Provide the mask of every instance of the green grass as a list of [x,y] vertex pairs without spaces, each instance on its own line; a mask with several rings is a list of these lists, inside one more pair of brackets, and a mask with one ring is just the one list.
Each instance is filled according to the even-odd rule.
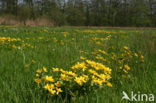
[[[84,56],[90,59],[95,60],[95,56],[91,55],[95,48],[104,50],[108,52],[108,53],[113,52],[117,55],[119,55],[124,46],[128,46],[132,51],[137,52],[142,51],[142,53],[145,57],[145,62],[136,64],[132,61],[130,61],[130,65],[131,69],[127,75],[129,75],[129,78],[118,78],[117,71],[112,73],[112,81],[113,87],[107,87],[100,89],[94,93],[88,93],[87,95],[74,97],[71,99],[71,103],[126,103],[130,102],[125,100],[121,101],[122,95],[122,91],[126,91],[129,95],[131,91],[150,94],[156,94],[156,59],[156,30],[146,29],[148,30],[138,29],[102,29],[109,32],[103,33],[96,32],[91,33],[77,32],[77,30],[83,31],[84,30],[90,30],[95,31],[100,29],[90,28],[62,28],[40,27],[11,27],[7,28],[2,26],[0,29],[0,37],[20,38],[25,41],[24,43],[20,42],[13,42],[2,44],[0,39],[0,103],[55,103],[62,103],[63,101],[58,98],[53,98],[45,95],[41,89],[39,89],[34,81],[35,75],[35,71],[43,66],[48,68],[55,67],[63,68],[67,70],[73,65],[80,60],[80,56]],[[111,40],[103,42],[102,46],[90,42],[91,38],[94,37],[102,38],[107,36],[111,34]],[[32,46],[34,46],[34,48],[27,46],[23,49],[14,49],[10,46],[14,44],[20,46],[28,42]],[[106,66],[111,67],[112,71],[116,71],[117,63],[112,62]],[[89,53],[88,55],[80,53],[79,52],[80,49]],[[65,39],[64,32],[70,32]],[[61,40],[63,40],[64,44],[65,45],[61,45]],[[53,38],[57,39],[56,44],[53,39]],[[32,63],[32,59],[36,61],[36,63]],[[44,37],[40,41],[39,37]],[[114,47],[113,50],[108,47]],[[42,30],[46,29],[48,32]],[[112,31],[115,32],[112,35]],[[28,40],[25,38],[31,38]],[[28,67],[24,66],[28,64]],[[124,33],[119,32],[123,31]],[[74,38],[74,40],[71,39]]]

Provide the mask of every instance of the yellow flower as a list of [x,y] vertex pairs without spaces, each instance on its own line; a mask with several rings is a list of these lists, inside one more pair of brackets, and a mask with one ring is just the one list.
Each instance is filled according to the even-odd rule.
[[80,85],[82,85],[83,82],[82,82],[80,78],[77,77],[73,80]]
[[97,82],[97,84],[102,85],[103,83],[103,81],[98,79]]
[[38,37],[39,40],[42,40],[44,38],[42,37]]
[[42,73],[42,71],[43,70],[39,69],[35,72],[40,73]]
[[32,60],[32,63],[36,63],[36,61],[34,60]]
[[98,51],[101,53],[106,54],[104,55],[108,55],[106,52],[99,49]]
[[54,82],[54,80],[52,76],[46,76],[45,78],[45,82]]
[[61,72],[65,74],[67,74],[67,71],[66,71],[62,69],[60,69]]
[[111,78],[111,76],[107,74],[106,76],[106,80],[107,79]]
[[46,72],[47,72],[47,69],[44,67],[43,66],[43,71]]
[[62,86],[60,85],[62,84],[58,81],[54,84],[58,87]]
[[134,56],[138,57],[138,54],[136,53],[134,53]]
[[82,85],[82,84],[87,82],[88,81],[84,78],[86,77],[80,76],[81,77],[77,77],[73,80],[80,85]]
[[112,87],[112,84],[109,82],[107,82],[107,86]]
[[48,90],[49,88],[50,90],[50,85],[48,84],[47,84],[43,87]]
[[124,46],[124,49],[128,50],[128,47],[126,46]]
[[47,90],[55,89],[55,86],[52,84],[47,84],[43,87]]
[[95,71],[91,69],[89,69],[88,72],[92,73],[91,74],[97,75],[99,74]]
[[96,76],[100,77],[98,78],[105,80],[106,79],[106,75],[102,74]]
[[55,89],[55,88],[54,84],[51,84],[50,87],[51,89]]
[[4,44],[5,42],[5,40],[1,40],[1,44]]
[[101,42],[97,41],[99,42],[95,42],[97,45],[101,45]]
[[85,60],[86,58],[81,56],[80,58],[81,60]]
[[72,77],[70,77],[65,74],[61,74],[60,79],[65,80],[69,81],[67,80],[72,79]]
[[34,79],[36,83],[40,84],[41,83],[41,79]]
[[130,70],[130,67],[128,65],[124,65],[124,67],[126,70]]
[[144,61],[144,57],[145,56],[141,55],[141,60],[142,64]]
[[44,32],[48,32],[49,31],[45,29],[41,30]]
[[72,65],[72,69],[83,69],[83,71],[85,71],[87,67],[86,66],[85,62],[81,62],[80,64],[79,62],[73,66]]
[[87,75],[83,74],[84,77],[86,82],[90,79],[89,78]]
[[104,58],[100,56],[97,56],[94,58],[104,60]]
[[128,73],[127,70],[124,69],[123,71],[126,73]]
[[75,40],[75,38],[72,38],[72,40]]
[[67,74],[72,76],[74,77],[78,76],[76,74],[71,71],[70,70]]
[[36,73],[36,77],[39,77],[41,75],[37,74]]
[[65,80],[66,79],[66,75],[65,74],[61,74],[60,79]]
[[13,44],[12,47],[12,48],[17,49],[17,46]]
[[103,82],[104,81],[97,78],[94,76],[92,76],[92,81],[97,84],[100,85],[102,85]]
[[57,40],[54,36],[53,40],[55,44],[57,41]]
[[59,70],[59,68],[53,68],[53,72],[58,72]]
[[56,90],[50,89],[49,91],[53,96],[56,92]]
[[111,69],[100,63],[94,62],[96,61],[87,60],[86,61],[89,65],[97,70],[104,70],[105,74],[107,73],[111,73]]
[[68,34],[69,36],[69,32],[64,32],[64,36],[65,38]]
[[60,92],[62,92],[61,88],[56,88],[57,93],[56,91],[57,96]]

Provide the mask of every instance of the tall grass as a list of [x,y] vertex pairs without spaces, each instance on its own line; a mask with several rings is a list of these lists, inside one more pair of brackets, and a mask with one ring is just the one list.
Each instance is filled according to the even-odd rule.
[[[78,61],[80,60],[79,56],[86,56],[87,58],[94,59],[92,53],[96,47],[97,48],[103,49],[108,52],[113,52],[107,47],[112,46],[115,48],[114,51],[115,54],[119,54],[123,46],[128,46],[131,50],[136,52],[141,51],[145,58],[145,62],[143,63],[135,64],[131,67],[131,71],[126,75],[130,75],[128,79],[119,78],[112,81],[114,87],[107,87],[100,89],[94,93],[90,93],[86,95],[73,97],[71,100],[72,103],[126,103],[130,102],[125,100],[121,101],[122,95],[122,91],[126,91],[129,95],[131,91],[151,94],[155,94],[156,86],[156,64],[155,66],[156,58],[156,30],[144,30],[134,29],[130,30],[114,29],[104,29],[107,33],[92,32],[94,33],[86,32],[79,32],[76,30],[83,31],[87,29],[83,28],[61,28],[39,27],[0,27],[0,37],[21,38],[25,42],[12,42],[4,44],[0,43],[0,103],[58,103],[67,102],[67,100],[62,101],[60,98],[55,98],[46,95],[42,89],[39,89],[34,81],[35,75],[35,71],[43,66],[48,68],[55,67],[64,68],[67,70]],[[108,45],[102,47],[95,44],[91,44],[90,41],[92,37],[96,37],[101,38],[109,35],[111,35],[111,40],[102,45]],[[31,44],[22,48],[12,48],[12,45],[15,44],[20,46],[27,43]],[[87,51],[89,55],[79,53],[80,50]],[[110,64],[112,70],[115,70],[116,66],[115,64]],[[65,37],[63,32],[67,32],[70,34]],[[87,30],[97,31],[97,29],[92,28]],[[116,77],[116,74],[112,74],[112,77]],[[62,39],[64,44],[60,44]],[[31,62],[35,59],[35,63]],[[53,39],[56,38],[57,42]]]

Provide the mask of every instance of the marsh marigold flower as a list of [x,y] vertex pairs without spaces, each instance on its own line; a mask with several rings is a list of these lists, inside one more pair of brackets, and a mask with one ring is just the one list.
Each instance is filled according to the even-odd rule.
[[39,77],[41,75],[37,74],[36,73],[36,77]]
[[112,87],[112,85],[109,81],[107,84],[107,86]]
[[73,66],[72,65],[72,69],[83,69],[84,72],[86,68],[87,68],[85,62],[81,62],[80,64],[79,62]]
[[128,65],[124,65],[124,67],[126,70],[130,70],[130,67]]
[[59,68],[53,68],[53,72],[58,72],[59,70]]
[[67,74],[72,76],[74,77],[78,76],[76,74],[71,71],[70,70]]
[[58,81],[54,84],[58,87],[62,86],[60,85],[62,84]]
[[67,80],[72,79],[72,77],[70,77],[65,74],[61,74],[60,79],[62,80],[66,80],[69,81]]
[[124,46],[124,49],[128,50],[128,47],[126,46]]
[[41,83],[41,79],[34,79],[36,83],[39,83],[37,84]]
[[46,72],[47,72],[47,69],[44,67],[43,66],[43,71]]
[[54,82],[54,80],[52,76],[46,76],[45,78],[45,82]]
[[134,56],[138,57],[138,54],[136,53],[134,53]]
[[17,46],[13,44],[12,47],[12,48],[17,49]]
[[40,73],[42,73],[42,71],[43,70],[39,69],[35,72]]
[[62,92],[61,88],[56,88],[56,92],[57,96],[60,92]]
[[124,69],[123,71],[126,73],[128,73],[127,70]]
[[144,61],[144,57],[145,56],[141,55],[141,60],[142,64]]
[[86,58],[81,56],[80,58],[81,60],[85,60]]
[[79,77],[77,77],[73,80],[80,85],[84,84],[82,83],[85,82],[85,78],[81,76]]

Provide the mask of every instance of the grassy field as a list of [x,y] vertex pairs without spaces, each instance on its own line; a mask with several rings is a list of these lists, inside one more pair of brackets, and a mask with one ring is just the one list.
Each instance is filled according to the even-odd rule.
[[[73,103],[129,103],[130,101],[124,100],[120,101],[123,95],[121,91],[125,91],[127,94],[131,94],[131,90],[138,94],[138,91],[143,94],[156,94],[156,30],[146,29],[119,29],[85,28],[78,28],[36,27],[21,27],[1,26],[0,29],[0,103],[66,103],[67,101]],[[54,67],[61,68],[65,70],[70,70],[72,66],[78,62],[85,61],[85,59],[91,60],[96,62],[101,63],[108,67],[112,70],[110,81],[113,87],[105,85],[103,88],[99,88],[94,92],[89,92],[83,95],[76,95],[70,98],[71,100],[62,99],[58,96],[51,96],[47,94],[43,88],[39,88],[39,85],[33,80],[38,77],[36,77],[36,70],[45,67],[49,70]],[[125,72],[125,64],[130,68]]]

